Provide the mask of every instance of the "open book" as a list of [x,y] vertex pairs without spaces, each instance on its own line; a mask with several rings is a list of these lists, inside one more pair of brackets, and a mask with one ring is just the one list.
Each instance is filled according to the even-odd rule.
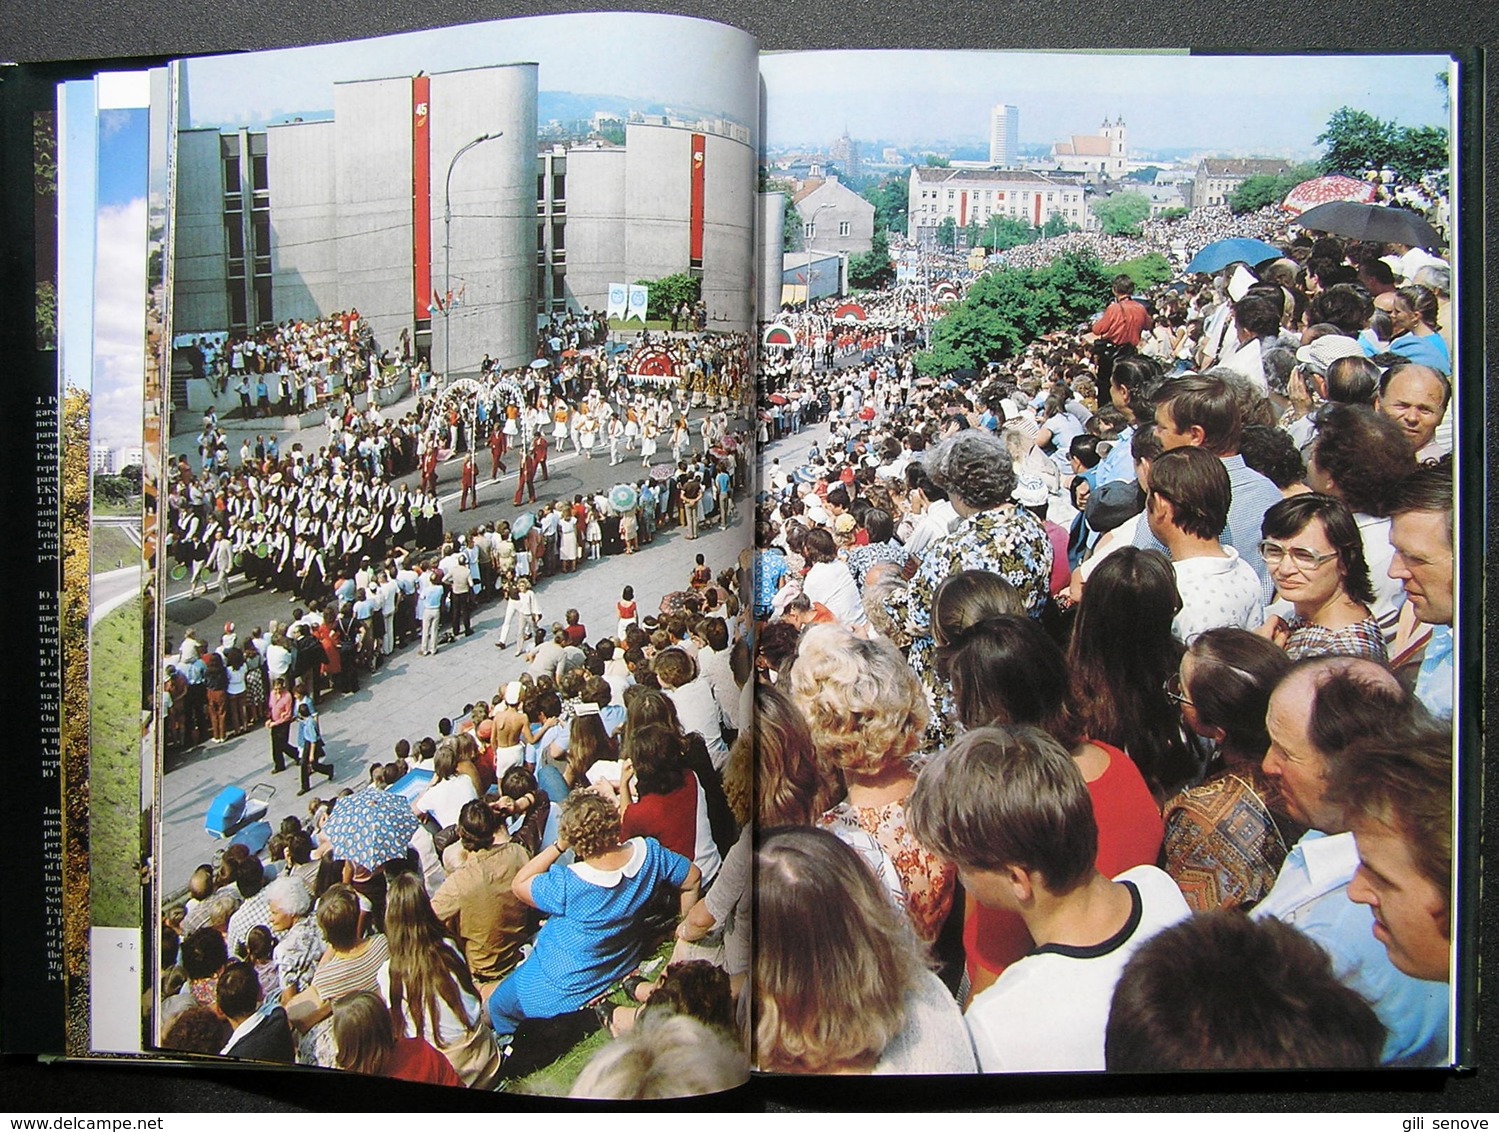
[[[28,865],[7,876],[10,936],[5,1048],[94,1057],[302,1064],[523,1094],[602,1096],[714,1092],[764,1072],[917,1074],[1465,1064],[1472,1025],[1467,893],[1476,859],[1474,717],[1453,676],[1473,653],[1474,539],[1451,537],[1477,419],[1463,262],[1461,75],[1449,57],[1231,58],[830,52],[762,55],[744,32],[700,20],[617,14],[524,19],[54,81],[41,70],[10,75],[7,115],[34,114],[34,216],[7,221],[36,253],[36,304],[25,306],[38,452],[34,672],[42,759],[14,795]],[[1237,124],[1177,113],[1165,94],[1229,76],[1256,108]],[[1347,77],[1376,65],[1401,109],[1337,107]],[[1182,1026],[1229,973],[1239,991],[1199,1033]]]

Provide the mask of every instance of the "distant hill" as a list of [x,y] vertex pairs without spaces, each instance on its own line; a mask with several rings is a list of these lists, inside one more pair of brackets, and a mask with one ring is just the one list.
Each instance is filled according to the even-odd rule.
[[552,120],[566,122],[591,118],[594,113],[604,111],[624,120],[632,112],[648,115],[669,114],[687,119],[717,117],[717,113],[707,108],[625,98],[616,95],[579,93],[563,91],[539,91],[538,96],[538,122],[543,125]]

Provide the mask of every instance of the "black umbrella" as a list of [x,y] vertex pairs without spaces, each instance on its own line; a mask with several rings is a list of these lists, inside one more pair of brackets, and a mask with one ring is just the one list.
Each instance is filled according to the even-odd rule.
[[1418,214],[1404,209],[1346,201],[1332,201],[1306,210],[1294,222],[1303,228],[1370,242],[1396,243],[1433,250],[1441,246],[1442,240],[1428,222]]

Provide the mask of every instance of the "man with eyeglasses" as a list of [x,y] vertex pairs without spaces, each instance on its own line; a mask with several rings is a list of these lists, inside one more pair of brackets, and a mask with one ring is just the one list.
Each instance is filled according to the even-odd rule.
[[1444,461],[1420,469],[1401,482],[1394,492],[1389,539],[1394,551],[1388,570],[1389,576],[1400,581],[1415,619],[1432,627],[1414,687],[1414,695],[1435,717],[1451,719],[1453,708],[1454,679],[1452,626],[1454,618],[1453,480],[1450,462]]

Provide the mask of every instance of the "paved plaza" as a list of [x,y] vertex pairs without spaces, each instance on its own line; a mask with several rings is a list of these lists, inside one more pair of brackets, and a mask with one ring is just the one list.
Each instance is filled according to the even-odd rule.
[[[371,762],[390,760],[396,740],[436,736],[438,719],[457,716],[465,704],[492,697],[501,684],[515,677],[525,668],[514,641],[506,651],[494,648],[504,616],[503,599],[484,603],[473,615],[474,635],[441,647],[435,656],[420,657],[415,642],[396,652],[374,676],[363,672],[358,693],[324,696],[319,715],[337,776],[328,784],[315,776],[312,794],[299,798],[296,768],[272,775],[268,732],[262,728],[219,745],[210,742],[167,756],[160,788],[161,834],[159,841],[162,891],[169,899],[183,890],[195,866],[209,861],[226,843],[206,833],[203,822],[213,797],[226,786],[274,788],[268,818],[274,828],[288,813],[304,817],[309,799],[366,783]],[[695,555],[702,552],[715,573],[736,564],[742,551],[752,544],[752,500],[741,494],[729,529],[709,528],[695,541],[688,540],[684,529],[669,527],[637,553],[581,562],[576,574],[554,574],[537,587],[545,624],[561,620],[566,609],[576,608],[591,641],[616,632],[615,604],[624,585],[633,585],[642,615],[655,612],[663,595],[686,588]],[[282,593],[249,591],[236,576],[238,591],[221,603],[211,586],[208,596],[188,597],[184,581],[169,584],[165,631],[175,641],[192,626],[206,642],[214,642],[231,620],[242,637],[274,618],[285,624],[293,607]],[[590,493],[642,474],[640,455],[611,468],[606,450],[589,460],[553,447],[550,482],[538,483],[538,503]],[[514,469],[497,484],[482,479],[477,510],[457,512],[460,459],[451,459],[441,468],[439,486],[448,530],[513,518]],[[772,444],[763,454],[795,467],[813,440],[825,436],[825,426]],[[233,447],[245,435],[265,434],[267,421],[225,422]],[[314,451],[327,433],[319,428],[279,436],[284,452],[297,439]],[[173,451],[186,447],[191,458],[192,434],[174,438]],[[480,471],[488,472],[487,450]]]

